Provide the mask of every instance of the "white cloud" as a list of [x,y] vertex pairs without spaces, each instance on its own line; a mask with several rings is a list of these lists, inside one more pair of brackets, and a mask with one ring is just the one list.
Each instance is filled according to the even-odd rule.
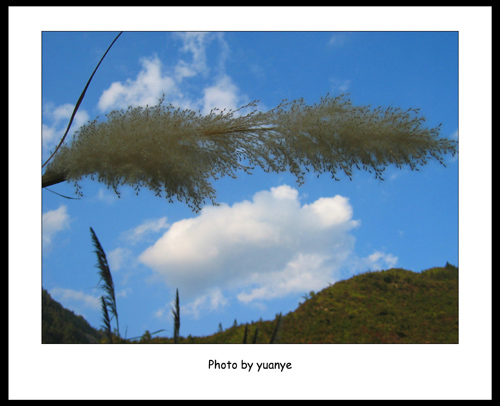
[[315,216],[319,222],[319,227],[323,228],[327,228],[337,224],[341,224],[349,221],[352,216],[352,208],[347,203],[347,199],[338,195],[332,198],[321,198],[309,205],[306,205],[305,208],[314,212]]
[[168,228],[167,217],[161,217],[163,218],[145,220],[143,223],[136,227],[123,233],[123,237],[131,244],[135,244],[143,239],[152,233],[156,233]]
[[[54,148],[59,143],[65,132],[74,109],[74,105],[68,103],[56,106],[52,103],[45,103],[43,107],[42,142],[45,149]],[[68,135],[66,139],[69,141],[73,132],[89,120],[89,114],[84,110],[79,109],[75,116]]]
[[207,76],[211,70],[207,61],[207,53],[209,45],[216,42],[217,48],[217,54],[215,68],[218,73],[225,71],[225,63],[229,53],[229,48],[227,43],[224,38],[224,33],[220,32],[185,32],[175,34],[176,38],[181,40],[182,44],[181,51],[191,55],[191,61],[187,62],[182,59],[177,62],[175,70],[178,80],[200,74]]
[[[211,33],[189,32],[176,34],[175,37],[181,41],[180,51],[191,56],[187,60],[181,59],[171,66],[165,66],[157,56],[140,59],[142,67],[134,80],[130,78],[122,82],[115,82],[106,90],[102,93],[98,105],[101,111],[107,111],[113,109],[125,109],[131,106],[157,105],[159,99],[164,95],[167,102],[182,108],[188,108],[201,111],[206,114],[214,107],[221,109],[237,109],[246,103],[246,98],[239,94],[239,90],[230,77],[225,74],[224,64],[229,50],[222,33]],[[200,87],[199,93],[192,95],[189,84],[185,86],[185,81],[200,75],[209,84],[203,88]],[[207,53],[209,45],[215,41],[218,46],[212,50],[217,61],[215,69],[209,68],[207,62]]]
[[264,275],[259,287],[251,289],[249,293],[245,292],[238,294],[237,299],[245,303],[248,303],[255,300],[268,300],[283,297],[290,294],[313,290],[319,290],[327,286],[332,280],[332,264],[327,263],[330,257],[326,255],[314,254],[304,254],[300,253],[285,265],[284,269]]
[[112,272],[120,270],[124,263],[128,263],[131,257],[131,251],[128,249],[119,247],[107,253],[107,257],[109,264],[110,268]]
[[322,288],[335,280],[335,273],[352,253],[355,239],[349,232],[359,223],[352,219],[352,210],[347,198],[340,196],[321,198],[310,204],[301,205],[297,189],[285,185],[256,193],[251,201],[241,201],[230,206],[206,207],[196,217],[175,222],[157,241],[140,255],[139,260],[163,277],[168,285],[179,289],[189,303],[188,307],[192,314],[199,314],[199,309],[214,309],[224,304],[231,296],[245,303],[276,298]]
[[177,33],[176,37],[180,39],[183,44],[180,51],[191,54],[192,58],[191,62],[187,62],[184,60],[179,60],[175,68],[175,71],[178,81],[186,77],[191,77],[201,73],[207,73],[206,50],[207,43],[211,37],[209,33],[205,32],[187,32],[183,33]]
[[373,270],[375,271],[393,268],[398,262],[398,257],[395,256],[389,253],[389,254],[380,251],[376,251],[364,258],[360,258],[357,262],[357,268],[364,270]]
[[156,105],[163,94],[168,95],[176,90],[176,85],[173,78],[166,76],[162,71],[162,64],[158,57],[155,56],[151,58],[141,58],[142,69],[134,80],[128,79],[124,82],[115,82],[106,90],[102,94],[97,105],[101,111],[120,108],[125,109],[131,106],[148,105]]
[[198,319],[203,312],[210,312],[222,308],[227,305],[228,301],[224,296],[221,290],[217,288],[214,288],[209,290],[205,293],[198,297],[193,301],[185,306],[181,306],[183,314],[191,315],[193,318]]
[[215,84],[204,89],[203,104],[203,113],[205,114],[209,113],[211,109],[217,108],[221,110],[225,109],[230,110],[236,110],[244,104],[242,96],[240,96],[238,87],[234,84],[229,76],[221,76]]
[[[64,307],[73,309],[82,306],[85,308],[93,310],[100,310],[100,296],[94,296],[70,289],[60,288],[53,288],[49,293],[53,299],[61,303]],[[81,311],[78,312],[81,314]]]
[[67,206],[61,205],[58,209],[50,211],[45,212],[42,216],[42,224],[43,244],[46,249],[51,244],[55,235],[59,232],[65,229],[69,228],[70,218],[69,214],[67,212]]

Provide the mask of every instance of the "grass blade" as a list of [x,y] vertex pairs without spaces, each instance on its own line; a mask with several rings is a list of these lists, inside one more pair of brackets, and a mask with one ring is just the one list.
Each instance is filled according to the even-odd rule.
[[110,321],[109,314],[107,310],[107,304],[105,299],[104,296],[101,296],[101,307],[103,316],[102,320],[104,324],[103,326],[109,340],[109,343],[112,343],[112,335]]
[[179,297],[179,293],[177,288],[176,293],[175,307],[172,311],[174,318],[174,343],[178,343],[179,338],[180,322],[180,314]]
[[103,282],[102,288],[106,293],[108,295],[102,297],[103,306],[106,305],[106,313],[108,307],[116,320],[118,336],[119,334],[119,326],[115,294],[113,281],[105,252],[96,235],[91,226],[90,228],[92,241],[96,250],[94,251],[97,255],[98,261],[96,266],[99,270],[100,279],[99,283]]

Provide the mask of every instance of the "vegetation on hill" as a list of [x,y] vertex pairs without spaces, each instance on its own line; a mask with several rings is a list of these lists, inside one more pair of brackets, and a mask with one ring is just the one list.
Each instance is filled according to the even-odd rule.
[[[449,264],[444,267],[435,267],[419,273],[401,269],[364,273],[334,284],[317,293],[310,292],[296,310],[282,317],[282,325],[277,343],[286,344],[312,343],[365,344],[388,343],[444,343],[449,344],[458,343],[458,268]],[[207,337],[189,337],[179,342],[192,343],[242,343],[246,328],[250,335],[258,331],[258,343],[268,343],[277,320],[269,321],[259,321],[246,325],[234,326],[226,330]],[[158,337],[151,342],[169,342],[171,340]]]
[[61,304],[54,300],[46,290],[42,288],[42,344],[80,344],[99,343],[103,337],[103,333],[95,329],[82,317],[69,310],[64,308]]
[[444,268],[433,268],[421,273],[416,273],[402,269],[393,269],[381,272],[369,272],[335,284],[315,294],[311,293],[310,297],[295,311],[285,316],[281,343],[450,343],[458,343],[458,268],[448,265]]
[[[384,343],[458,343],[458,268],[447,263],[445,267],[436,267],[418,273],[402,269],[393,269],[382,271],[364,273],[336,283],[316,293],[310,292],[296,310],[285,315],[278,314],[274,320],[253,322],[244,325],[236,323],[231,327],[206,337],[180,336],[176,338],[178,343],[214,344],[219,343],[268,343],[273,342],[282,344],[293,343],[329,343],[348,344],[363,343],[367,344]],[[174,343],[174,338],[152,337],[147,330],[141,339],[134,341],[118,339],[113,342],[146,343]],[[50,332],[51,337],[71,337],[69,333],[65,335],[55,335],[56,326],[65,326],[59,323],[49,329],[50,320],[45,319],[45,315],[50,313],[44,311],[44,342],[49,342],[45,332]],[[102,332],[94,331],[97,334],[104,343]],[[84,321],[82,317],[72,315],[79,320]]]

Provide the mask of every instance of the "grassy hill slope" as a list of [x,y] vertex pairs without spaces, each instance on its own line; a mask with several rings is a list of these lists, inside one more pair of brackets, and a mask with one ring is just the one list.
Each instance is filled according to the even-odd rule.
[[458,343],[458,268],[449,266],[445,268],[435,268],[419,273],[398,269],[392,269],[387,271],[367,273],[337,283],[312,296],[295,311],[284,318],[281,343]]
[[[278,343],[343,343],[347,344],[364,343],[458,343],[458,268],[448,264],[444,267],[437,267],[418,273],[402,269],[394,269],[378,272],[368,272],[334,284],[317,293],[311,292],[306,300],[294,311],[283,316]],[[246,325],[234,326],[226,330],[207,337],[193,337],[181,338],[181,343],[242,343],[247,328],[247,342],[251,342],[257,329],[257,343],[268,343],[278,320],[269,321],[259,321]],[[171,342],[171,339],[155,338],[152,342]]]
[[[437,267],[418,273],[402,269],[391,269],[386,271],[368,272],[334,284],[316,293],[310,292],[296,310],[282,316],[277,344],[296,343],[331,343],[344,344],[367,343],[371,344],[380,343],[458,343],[458,268],[448,264],[444,267]],[[275,327],[279,319],[278,315],[275,320],[253,322],[249,324],[235,326],[209,336],[201,337],[180,337],[179,343],[195,343],[202,344],[255,342],[260,343],[269,343]],[[172,338],[158,337],[140,340],[144,343],[173,343]]]

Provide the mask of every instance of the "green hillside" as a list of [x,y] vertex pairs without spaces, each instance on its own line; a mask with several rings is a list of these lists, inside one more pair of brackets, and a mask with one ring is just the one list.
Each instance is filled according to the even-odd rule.
[[[303,303],[294,311],[283,316],[278,343],[343,343],[347,344],[366,343],[458,343],[458,268],[448,264],[444,268],[438,267],[418,273],[401,269],[394,269],[378,272],[368,272],[334,284],[317,293],[311,292]],[[243,343],[245,326],[237,326],[211,336],[190,338],[183,342],[204,343]],[[259,332],[258,343],[268,343],[277,320],[269,321],[252,323],[247,326],[248,336],[252,336],[257,328]]]
[[49,293],[44,289],[42,289],[42,344],[76,344],[99,343],[102,337],[102,333],[94,329],[82,316],[76,315],[71,311],[65,308],[51,297]]
[[434,268],[420,273],[416,273],[401,269],[392,269],[387,271],[367,273],[337,283],[313,295],[294,312],[286,316],[283,325],[282,343],[458,343],[458,268],[449,266],[445,268]]
[[[296,310],[287,314],[282,317],[277,344],[296,343],[371,343],[458,343],[458,268],[447,263],[445,267],[437,267],[418,273],[402,269],[394,269],[376,272],[368,272],[334,284],[316,293],[310,292]],[[241,343],[246,342],[269,343],[279,317],[274,320],[253,322],[246,325],[237,325],[212,335],[203,337],[179,337],[179,343]],[[172,338],[146,336],[140,341],[150,343],[172,343]]]

